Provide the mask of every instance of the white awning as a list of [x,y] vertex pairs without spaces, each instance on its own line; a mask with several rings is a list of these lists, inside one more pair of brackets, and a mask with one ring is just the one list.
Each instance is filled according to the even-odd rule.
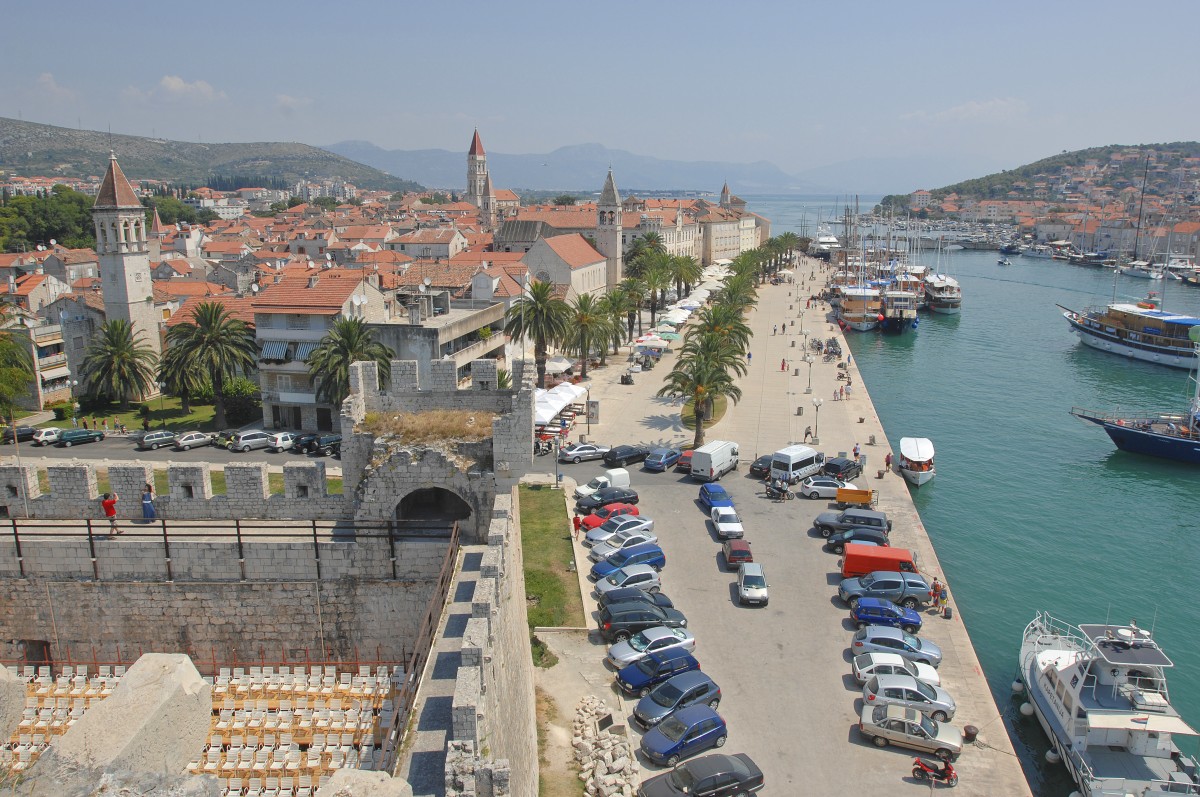
[[1118,713],[1112,714],[1089,710],[1087,720],[1090,729],[1144,731],[1190,736],[1200,736],[1197,732],[1179,717],[1150,713],[1140,714]]
[[902,438],[900,442],[900,453],[909,460],[917,462],[923,462],[932,460],[935,456],[933,443],[928,438]]
[[546,373],[561,373],[571,368],[574,364],[573,360],[563,357],[556,357],[547,359],[546,366]]
[[68,366],[62,365],[43,370],[40,374],[42,382],[48,382],[56,379],[65,378],[71,374]]

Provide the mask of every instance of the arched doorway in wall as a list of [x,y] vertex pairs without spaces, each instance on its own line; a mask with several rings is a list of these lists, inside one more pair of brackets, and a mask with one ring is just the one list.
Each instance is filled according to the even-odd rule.
[[395,510],[395,519],[399,521],[434,521],[441,525],[449,525],[454,521],[463,521],[471,517],[472,511],[470,505],[455,493],[444,488],[435,487],[418,489],[408,494],[400,501]]

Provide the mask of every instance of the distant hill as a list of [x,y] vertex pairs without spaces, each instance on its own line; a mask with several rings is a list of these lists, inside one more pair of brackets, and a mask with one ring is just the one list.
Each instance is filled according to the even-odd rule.
[[[726,180],[734,193],[834,193],[836,189],[788,174],[769,162],[738,163],[713,161],[686,161],[666,160],[608,148],[598,144],[582,144],[562,147],[549,153],[518,155],[488,152],[488,167],[494,186],[516,190],[564,191],[587,194],[600,191],[608,168],[612,167],[622,194],[651,190],[705,191],[717,193]],[[325,147],[330,151],[392,173],[404,174],[429,186],[461,190],[466,184],[466,151],[427,150],[385,150],[367,141],[344,141]]]
[[33,175],[83,177],[104,174],[110,151],[115,151],[124,171],[132,179],[152,179],[200,185],[214,176],[279,178],[289,182],[341,178],[361,188],[399,191],[424,189],[417,182],[400,178],[322,149],[299,143],[195,143],[65,128],[0,117],[0,170],[22,175]]

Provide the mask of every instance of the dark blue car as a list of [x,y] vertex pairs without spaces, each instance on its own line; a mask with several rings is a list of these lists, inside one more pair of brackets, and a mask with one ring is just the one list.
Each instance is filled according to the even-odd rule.
[[707,511],[711,511],[712,507],[733,507],[734,504],[732,499],[723,487],[718,484],[712,483],[706,483],[701,486],[699,492],[699,499]]
[[658,765],[674,767],[679,760],[712,747],[722,747],[727,739],[727,724],[715,710],[706,705],[694,705],[676,711],[643,735],[641,742],[642,753],[651,761]]
[[646,471],[663,472],[667,470],[678,462],[682,454],[679,449],[665,448],[659,448],[651,451],[648,457],[644,460],[643,466]]
[[851,611],[851,618],[858,628],[863,628],[869,625],[879,625],[896,627],[909,634],[916,634],[922,626],[922,616],[913,609],[903,607],[885,599],[862,597]]
[[619,551],[606,559],[593,565],[591,569],[591,577],[594,582],[606,577],[614,571],[627,565],[638,564],[646,564],[660,571],[665,564],[665,552],[655,543],[643,543]]
[[653,653],[618,671],[616,678],[619,687],[627,694],[645,697],[658,684],[678,674],[701,669],[698,660],[690,653],[684,650],[669,649],[660,653]]

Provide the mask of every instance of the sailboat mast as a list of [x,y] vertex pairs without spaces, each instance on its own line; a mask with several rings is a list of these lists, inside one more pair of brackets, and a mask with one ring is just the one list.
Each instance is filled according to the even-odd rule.
[[1147,155],[1145,161],[1143,180],[1139,202],[1137,225],[1135,229],[1135,238],[1133,254],[1133,260],[1138,260],[1138,248],[1144,203],[1145,191],[1148,179],[1149,159],[1149,155]]

